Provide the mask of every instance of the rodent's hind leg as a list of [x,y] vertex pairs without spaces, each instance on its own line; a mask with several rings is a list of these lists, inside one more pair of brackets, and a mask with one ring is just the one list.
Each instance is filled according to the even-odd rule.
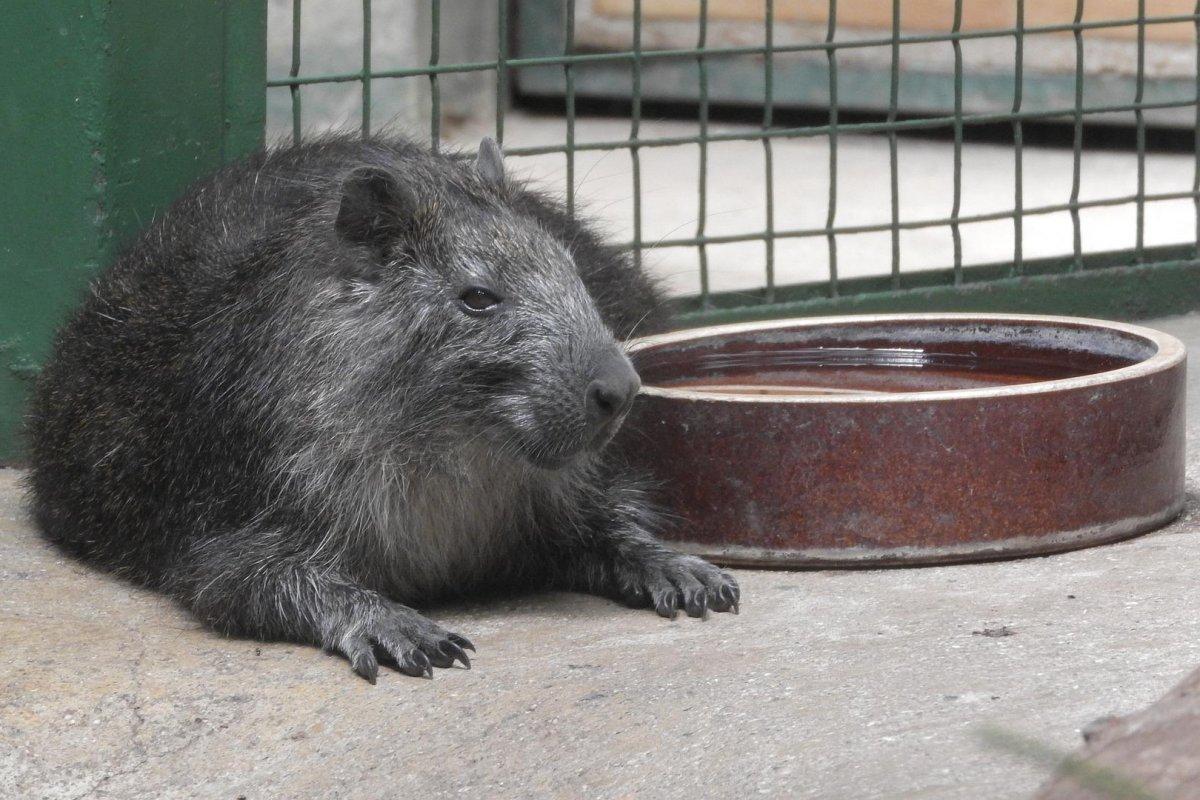
[[739,611],[740,591],[737,581],[728,573],[698,557],[679,553],[659,541],[650,531],[659,526],[659,517],[646,500],[648,494],[637,478],[617,474],[599,491],[587,494],[579,510],[585,531],[583,540],[574,542],[575,546],[557,554],[554,573],[560,576],[562,587],[608,596],[633,607],[652,607],[661,617],[674,618],[680,608],[692,617],[706,617],[709,611]]
[[418,612],[362,586],[329,567],[318,567],[301,558],[272,558],[255,546],[264,539],[223,537],[193,550],[176,570],[169,589],[203,621],[220,631],[263,639],[284,640],[314,644],[347,657],[355,673],[375,684],[380,661],[409,676],[433,678],[433,667],[450,667],[457,661],[471,668],[465,649],[475,650],[469,639],[446,630]]

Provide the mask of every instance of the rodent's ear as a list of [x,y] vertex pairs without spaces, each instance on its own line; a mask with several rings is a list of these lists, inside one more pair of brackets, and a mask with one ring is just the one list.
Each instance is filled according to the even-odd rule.
[[416,210],[417,201],[409,189],[401,185],[391,173],[381,167],[365,166],[353,170],[343,182],[340,206],[334,227],[339,237],[346,242],[384,249],[402,233],[407,221],[411,220]]
[[480,143],[475,163],[475,169],[484,182],[494,185],[503,185],[505,178],[505,174],[501,149],[495,140],[490,137],[484,137]]

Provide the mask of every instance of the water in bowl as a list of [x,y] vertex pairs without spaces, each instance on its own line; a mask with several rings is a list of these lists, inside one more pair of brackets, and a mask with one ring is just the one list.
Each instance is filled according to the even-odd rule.
[[1036,350],[1001,355],[944,351],[913,347],[827,347],[821,346],[690,353],[686,363],[658,361],[642,373],[646,384],[714,393],[775,396],[865,394],[955,390],[1015,385],[1070,378],[1125,366],[1131,362],[1116,358],[1088,359],[1084,364],[1077,358],[1060,357]]

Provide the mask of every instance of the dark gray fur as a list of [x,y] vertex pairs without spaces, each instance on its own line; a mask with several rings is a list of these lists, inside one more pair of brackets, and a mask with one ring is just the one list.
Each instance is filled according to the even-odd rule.
[[[260,153],[194,185],[101,276],[59,334],[37,389],[30,420],[33,461],[30,483],[35,516],[50,539],[96,565],[169,593],[216,629],[235,634],[316,644],[345,655],[358,673],[374,682],[379,658],[414,676],[467,659],[468,640],[439,627],[408,606],[486,590],[558,588],[597,593],[670,615],[736,609],[738,586],[727,573],[661,545],[651,533],[661,524],[643,482],[603,448],[628,407],[605,408],[598,423],[583,398],[609,376],[636,392],[636,377],[616,341],[662,322],[662,301],[643,273],[550,201],[505,176],[498,148],[486,140],[477,159],[433,154],[401,140],[332,138]],[[459,299],[469,286],[485,286],[504,300],[481,316]]]

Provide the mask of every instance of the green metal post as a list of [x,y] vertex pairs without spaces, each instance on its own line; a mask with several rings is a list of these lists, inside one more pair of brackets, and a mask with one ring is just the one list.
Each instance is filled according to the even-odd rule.
[[22,449],[19,430],[29,386],[67,309],[77,302],[90,277],[110,260],[125,241],[194,178],[262,145],[265,113],[266,3],[237,0],[173,0],[161,3],[126,3],[91,0],[45,0],[14,7],[0,31],[0,143],[3,147],[4,213],[0,214],[0,463],[18,459]]

